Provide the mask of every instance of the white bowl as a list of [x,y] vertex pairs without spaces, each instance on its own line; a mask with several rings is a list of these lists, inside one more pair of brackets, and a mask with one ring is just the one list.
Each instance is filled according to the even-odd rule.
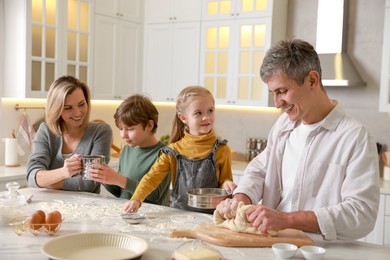
[[302,246],[300,249],[300,251],[304,257],[305,259],[314,260],[322,259],[326,251],[324,248],[316,246]]
[[281,259],[285,259],[290,258],[294,256],[298,248],[296,245],[287,243],[276,243],[272,245],[272,247],[273,251],[277,257]]
[[50,240],[43,245],[40,251],[50,259],[92,259],[96,260],[111,259],[140,259],[150,245],[144,240],[135,236],[122,233],[98,232],[93,233],[79,233],[61,236]]

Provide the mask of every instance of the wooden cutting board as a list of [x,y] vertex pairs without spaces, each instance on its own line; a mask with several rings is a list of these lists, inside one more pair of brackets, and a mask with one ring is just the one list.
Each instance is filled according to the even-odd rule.
[[314,241],[303,232],[299,230],[291,229],[286,229],[278,232],[278,235],[274,237],[270,236],[235,232],[223,227],[220,227],[213,224],[201,224],[193,229],[173,230],[169,233],[170,237],[179,237],[196,238],[216,245],[232,247],[271,247],[275,243],[289,243],[297,245],[298,247],[306,245],[314,245]]

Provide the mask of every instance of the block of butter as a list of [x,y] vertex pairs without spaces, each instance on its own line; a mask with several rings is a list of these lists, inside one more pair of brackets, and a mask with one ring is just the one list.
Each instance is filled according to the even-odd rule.
[[194,240],[196,241],[191,241],[184,244],[177,248],[174,252],[171,258],[173,260],[222,260],[223,258],[219,251],[209,246],[204,242],[200,240]]

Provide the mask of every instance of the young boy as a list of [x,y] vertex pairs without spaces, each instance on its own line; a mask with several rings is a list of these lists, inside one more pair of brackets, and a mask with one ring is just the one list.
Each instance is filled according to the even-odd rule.
[[[149,98],[137,94],[129,97],[123,101],[117,109],[114,115],[115,123],[120,131],[120,137],[124,140],[126,144],[121,153],[119,160],[119,168],[117,172],[105,165],[94,165],[89,173],[92,179],[103,184],[108,191],[115,196],[126,199],[131,198],[139,182],[148,171],[157,159],[160,149],[166,145],[158,141],[155,135],[157,129],[158,117],[158,111]],[[145,202],[168,206],[168,201],[170,184],[171,178],[169,173],[160,185],[146,198]]]

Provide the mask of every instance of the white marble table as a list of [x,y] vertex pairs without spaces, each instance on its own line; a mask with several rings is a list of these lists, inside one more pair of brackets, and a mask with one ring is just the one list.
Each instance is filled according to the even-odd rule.
[[[58,209],[62,212],[65,219],[58,233],[54,237],[77,232],[88,232],[105,231],[126,232],[143,238],[149,242],[150,247],[142,259],[144,260],[165,259],[170,256],[176,248],[191,239],[174,239],[167,236],[168,232],[173,228],[192,228],[201,223],[211,223],[212,219],[210,215],[172,209],[171,208],[145,204],[141,207],[140,212],[146,214],[149,219],[138,225],[129,225],[122,220],[120,215],[124,201],[110,197],[87,193],[81,193],[58,191],[43,189],[26,188],[19,191],[25,195],[34,194],[32,203],[24,207],[29,215],[37,209],[42,209],[47,212],[53,209]],[[46,235],[44,231],[36,237],[29,232],[17,237],[9,225],[0,225],[0,259],[47,259],[45,255],[41,253],[40,249],[43,244],[53,238]],[[325,247],[327,251],[324,259],[390,259],[390,248],[361,242],[324,242],[316,239],[316,244]],[[243,248],[223,247],[211,245],[219,250],[226,259],[277,259],[270,248]],[[298,252],[293,259],[303,259],[302,255]]]

